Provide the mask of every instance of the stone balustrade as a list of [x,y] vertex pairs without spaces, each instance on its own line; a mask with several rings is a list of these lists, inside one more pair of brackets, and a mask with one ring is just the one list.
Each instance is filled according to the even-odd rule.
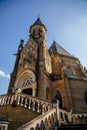
[[44,114],[44,113],[52,108],[52,104],[49,102],[42,100],[41,100],[37,98],[32,97],[28,95],[24,94],[20,93],[22,94],[16,93],[12,95],[4,95],[0,96],[0,105],[6,105],[10,104],[15,105],[19,105],[24,107],[28,109],[32,109],[33,111],[37,111],[39,113]]
[[86,114],[84,113],[80,114],[72,114],[72,123],[75,124],[87,124],[87,112]]
[[60,126],[62,124],[67,124],[71,121],[70,116],[71,113],[66,111],[67,110],[61,109],[59,109],[59,122]]
[[52,109],[43,114],[29,122],[23,125],[16,130],[40,130],[38,129],[42,130],[46,129],[44,130],[52,129],[52,126],[53,128],[55,124],[58,124],[57,119],[56,113],[56,109],[54,108],[52,108]]
[[[28,126],[24,125],[22,126],[30,129],[28,130],[31,130],[31,128],[35,130],[39,129],[39,128],[47,126],[45,127],[47,128],[51,126],[52,128],[52,121],[54,125],[55,119],[57,123],[58,120],[58,125],[71,123],[76,124],[87,124],[87,114],[72,114],[72,111],[69,112],[63,109],[59,109],[59,102],[55,103],[52,105],[53,104],[44,100],[41,100],[35,97],[33,97],[29,95],[21,93],[14,93],[16,94],[8,95],[1,95],[0,98],[0,105],[6,105],[13,104],[11,105],[15,106],[19,105],[33,111],[37,111],[36,112],[41,114],[41,115],[33,120],[26,125]],[[31,124],[30,125],[30,126],[27,125]],[[20,130],[19,128],[18,130]],[[25,130],[27,130],[26,128]]]

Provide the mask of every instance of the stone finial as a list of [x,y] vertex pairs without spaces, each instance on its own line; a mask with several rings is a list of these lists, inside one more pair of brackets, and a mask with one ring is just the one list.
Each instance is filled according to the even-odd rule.
[[24,40],[22,39],[20,39],[20,44],[23,44],[24,42]]

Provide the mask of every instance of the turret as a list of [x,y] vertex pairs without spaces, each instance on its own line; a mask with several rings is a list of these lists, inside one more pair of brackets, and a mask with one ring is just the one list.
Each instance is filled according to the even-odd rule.
[[17,54],[13,54],[16,55],[16,59],[14,69],[12,73],[11,72],[11,77],[8,90],[8,94],[11,93],[13,93],[14,87],[14,85],[16,78],[17,75],[19,62],[21,54],[23,48],[23,44],[24,40],[20,40],[20,45],[18,46],[18,50]]
[[47,30],[44,24],[43,25],[40,19],[40,17],[38,17],[38,18],[33,25],[32,24],[29,31],[30,33],[30,37],[33,37],[36,41],[40,38],[43,37],[46,41],[46,34]]
[[46,34],[47,30],[44,24],[43,25],[40,19],[40,18],[39,16],[33,25],[32,24],[29,31],[30,33],[30,38],[34,38],[33,39],[38,45],[38,50],[37,55],[38,53],[37,60],[37,65],[36,69],[37,73],[36,71],[37,75],[36,73],[37,77],[36,75],[37,79],[37,88],[36,93],[37,91],[37,96],[40,98],[45,98],[44,93],[45,95],[45,83],[44,85],[45,79],[44,80],[45,70],[45,65],[46,53],[45,48],[46,50]]

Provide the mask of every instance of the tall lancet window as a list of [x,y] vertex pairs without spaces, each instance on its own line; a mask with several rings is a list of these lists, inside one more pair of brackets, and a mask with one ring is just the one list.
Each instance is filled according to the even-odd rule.
[[40,28],[39,27],[38,32],[39,37],[41,32]]
[[33,31],[33,37],[35,34],[35,28]]

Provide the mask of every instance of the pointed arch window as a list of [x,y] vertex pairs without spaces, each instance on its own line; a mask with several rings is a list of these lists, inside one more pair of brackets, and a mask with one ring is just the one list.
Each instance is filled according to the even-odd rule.
[[40,37],[41,32],[40,27],[38,30],[38,34]]
[[35,28],[33,31],[33,37],[35,34]]

